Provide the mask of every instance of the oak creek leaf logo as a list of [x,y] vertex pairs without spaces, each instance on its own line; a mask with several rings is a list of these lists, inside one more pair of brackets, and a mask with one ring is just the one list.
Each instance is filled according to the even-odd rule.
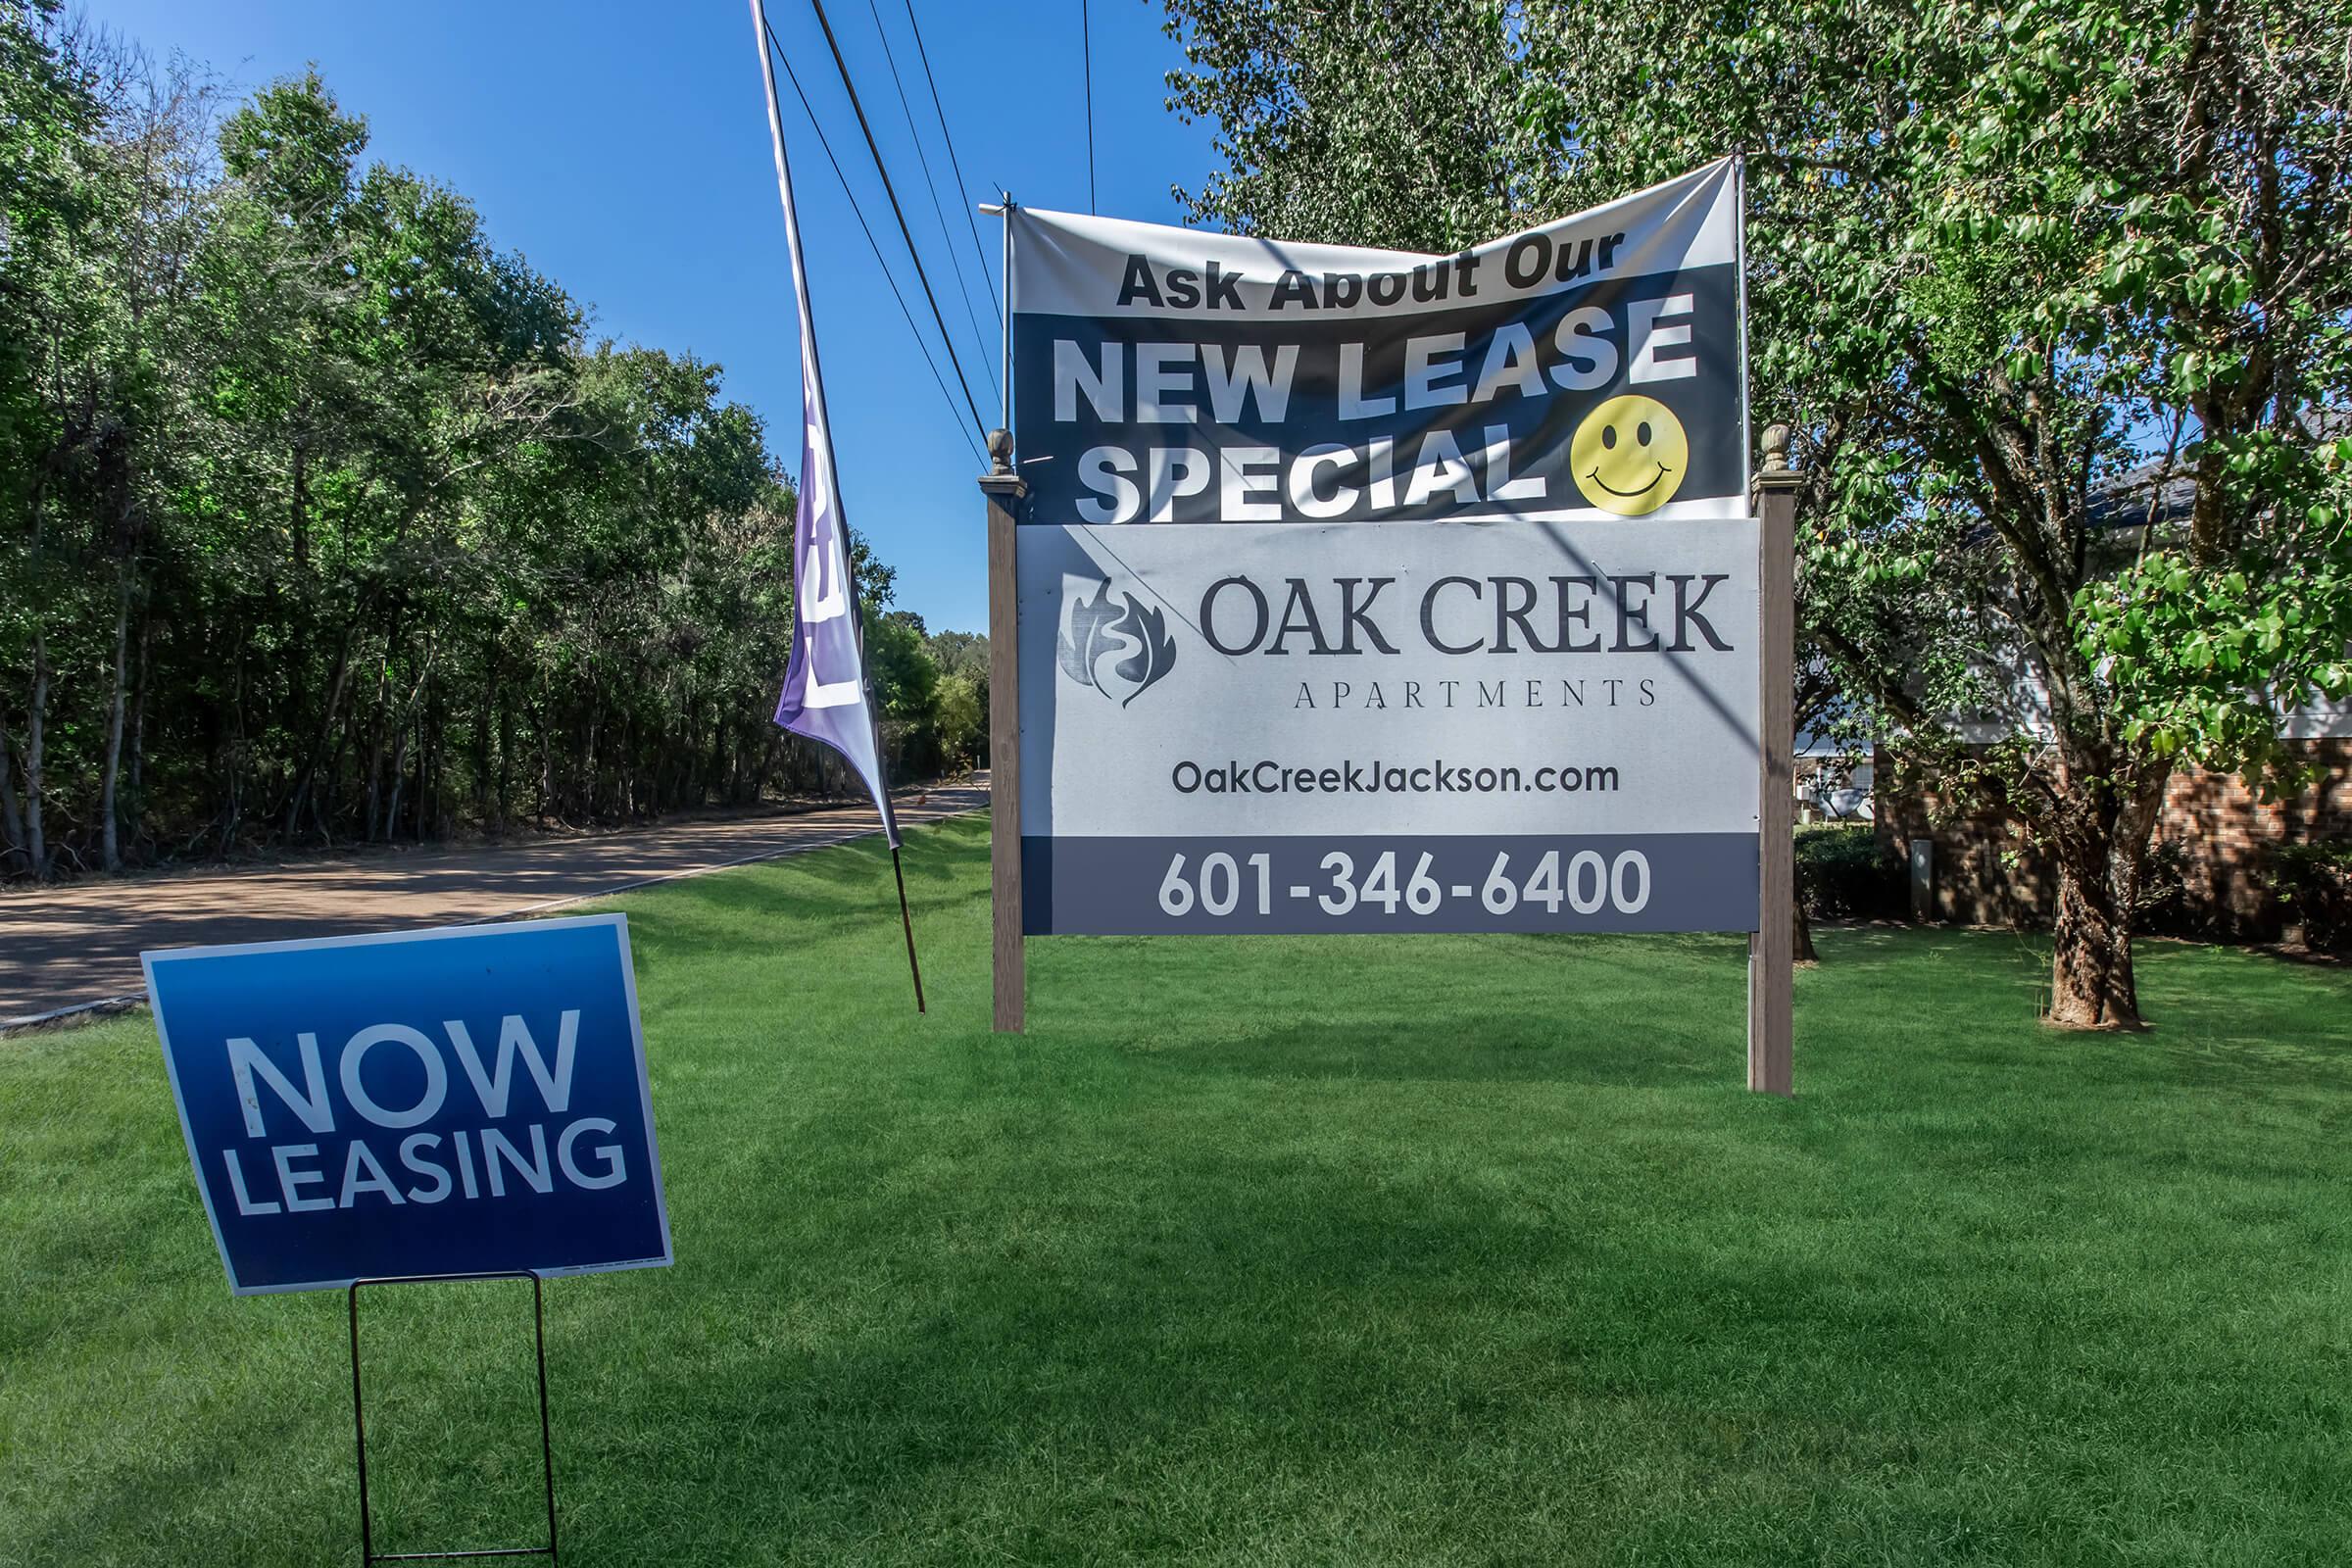
[[[1077,682],[1117,700],[1122,709],[1170,672],[1176,658],[1176,643],[1166,630],[1164,611],[1144,606],[1130,593],[1113,594],[1107,580],[1098,582],[1093,598],[1072,592],[1065,625],[1057,641],[1058,662],[1064,673]],[[1108,679],[1102,670],[1104,660],[1110,660]],[[1113,687],[1124,687],[1123,698]]]

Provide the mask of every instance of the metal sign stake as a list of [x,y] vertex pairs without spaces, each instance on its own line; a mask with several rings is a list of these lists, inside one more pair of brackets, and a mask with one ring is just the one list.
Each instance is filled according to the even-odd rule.
[[[347,1293],[363,1568],[385,1562],[427,1561],[545,1555],[553,1564],[559,1557],[545,1348],[543,1279],[532,1270],[358,1279],[352,1282]],[[532,1283],[547,1540],[546,1545],[392,1552],[378,1552],[373,1549],[364,1411],[359,1321],[359,1292],[364,1287],[401,1284],[480,1282],[525,1279]]]

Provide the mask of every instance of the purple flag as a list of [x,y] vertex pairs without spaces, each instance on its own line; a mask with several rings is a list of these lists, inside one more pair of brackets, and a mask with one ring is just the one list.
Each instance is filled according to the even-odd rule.
[[892,849],[901,842],[878,756],[875,715],[863,659],[859,607],[849,567],[849,541],[838,489],[799,227],[759,2],[754,0],[755,25],[760,28],[776,171],[784,212],[801,333],[804,405],[802,461],[793,552],[794,615],[788,670],[774,719],[781,727],[831,746],[850,761],[871,791]]

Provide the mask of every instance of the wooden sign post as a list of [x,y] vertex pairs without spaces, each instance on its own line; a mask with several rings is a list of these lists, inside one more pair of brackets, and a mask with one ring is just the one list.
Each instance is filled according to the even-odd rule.
[[[1759,561],[1759,848],[1758,929],[1751,938],[1748,978],[1748,1087],[1755,1092],[1792,1095],[1794,525],[1800,475],[1787,464],[1787,428],[1777,425],[1764,432],[1764,465],[1756,476]],[[1019,1033],[1025,1030],[1025,965],[1020,796],[1021,780],[1020,710],[1016,574],[1017,514],[1029,488],[1010,464],[1011,436],[1001,428],[988,438],[993,469],[978,481],[988,503],[993,1020],[996,1033]]]
[[1748,978],[1748,1088],[1756,1092],[1792,1096],[1792,1003],[1794,900],[1793,814],[1794,525],[1800,475],[1788,462],[1788,427],[1774,424],[1763,433],[1763,466],[1755,477],[1759,525],[1759,893],[1758,929],[1751,938]]
[[1000,427],[987,438],[993,469],[977,481],[988,501],[992,917],[993,1027],[1000,1034],[1025,1031],[1025,968],[1021,841],[1019,662],[1015,560],[1018,512],[1028,486],[1010,465],[1012,441],[1009,431]]

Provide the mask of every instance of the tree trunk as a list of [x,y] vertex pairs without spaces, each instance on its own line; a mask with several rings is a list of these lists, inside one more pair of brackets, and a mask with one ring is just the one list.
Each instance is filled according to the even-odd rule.
[[598,752],[598,743],[601,726],[601,708],[592,708],[587,729],[586,743],[583,749],[584,761],[582,771],[585,790],[585,805],[579,814],[592,822],[596,814]]
[[245,746],[244,698],[245,649],[240,641],[232,675],[229,724],[224,757],[225,787],[218,858],[224,860],[233,854],[241,819]]
[[395,648],[399,623],[396,617],[393,635],[388,636],[379,666],[376,692],[369,715],[371,743],[367,770],[368,782],[365,806],[365,841],[371,843],[376,842],[378,807],[382,799],[382,772],[385,749],[384,721],[389,692],[389,666]]
[[416,721],[417,733],[417,771],[415,785],[413,813],[416,840],[420,844],[434,833],[433,820],[437,806],[439,730],[432,719],[429,706],[419,711]]
[[127,560],[118,566],[118,619],[114,642],[114,668],[101,787],[101,856],[103,869],[111,874],[122,869],[117,804],[127,710],[128,653],[133,578]]
[[2088,857],[2089,863],[2078,865],[2062,855],[2054,942],[2049,1021],[2063,1027],[2127,1029],[2140,1027],[2129,927],[2129,902],[2120,885],[2126,878],[2136,881],[2136,864],[2127,868],[2121,854]]
[[307,520],[308,513],[308,497],[307,437],[299,434],[291,444],[290,477],[288,510],[292,559],[298,573],[307,574],[309,560]]
[[437,842],[447,837],[454,818],[447,788],[450,765],[450,739],[446,706],[437,704],[430,713],[431,760],[427,774],[428,796],[431,806],[427,826],[428,836]]
[[473,758],[473,793],[475,816],[482,831],[493,831],[494,816],[491,804],[494,727],[502,710],[501,680],[503,665],[494,644],[484,650],[481,666],[486,672],[486,689],[482,705],[474,717],[470,734]]
[[[428,642],[421,659],[416,682],[399,716],[392,721],[396,746],[391,761],[389,797],[382,820],[382,843],[391,844],[398,836],[403,796],[409,783],[408,766],[413,756],[418,766],[415,791],[410,792],[413,807],[421,811],[420,800],[423,783],[423,733],[422,706],[433,661],[434,647]],[[422,840],[421,815],[417,816],[416,838]]]
[[499,706],[496,718],[497,748],[497,780],[495,792],[495,829],[502,834],[506,831],[513,812],[512,783],[513,777],[514,710],[512,702]]
[[152,665],[151,645],[154,622],[151,603],[142,614],[137,656],[127,760],[127,789],[134,821],[139,819],[143,798],[143,774],[145,719],[152,695]]
[[711,741],[705,769],[693,786],[687,805],[696,808],[708,804],[715,788],[724,798],[728,776],[728,752],[731,736],[723,711],[713,711],[710,725]]
[[24,767],[25,778],[25,845],[32,875],[37,882],[48,882],[50,868],[45,833],[43,798],[45,726],[51,673],[46,658],[45,635],[36,624],[32,645],[33,682]]
[[1809,920],[1800,895],[1792,904],[1793,936],[1792,943],[1793,961],[1799,963],[1818,963],[1819,956],[1813,942]]
[[[309,581],[307,441],[299,431],[292,440],[288,501],[288,527],[291,544],[292,585],[283,608],[284,653],[279,662],[287,681],[282,719],[290,737],[300,731],[308,703],[309,648],[313,604]],[[318,753],[294,753],[287,758],[292,784],[287,794],[283,833],[291,844],[312,787]],[[273,572],[269,583],[269,600],[272,614],[278,612],[279,580]],[[333,702],[330,698],[326,722],[330,722]]]
[[0,876],[5,876],[16,858],[28,858],[24,846],[24,819],[12,778],[12,745],[4,728],[0,730]]
[[2163,796],[2165,775],[2159,771],[2154,778],[2115,784],[2078,782],[2062,791],[2052,834],[2059,874],[2049,1021],[2063,1028],[2129,1030],[2140,1028],[2132,944],[2132,927],[2142,863]]
[[[406,777],[406,769],[410,747],[409,727],[404,723],[399,726],[390,768],[390,784],[382,820],[381,842],[388,845],[395,842]],[[376,838],[371,823],[370,839]]]
[[299,818],[305,803],[312,796],[318,767],[326,756],[348,681],[350,670],[351,630],[347,627],[340,643],[326,700],[320,715],[318,737],[307,758],[289,802],[284,831],[290,841],[298,830]]

